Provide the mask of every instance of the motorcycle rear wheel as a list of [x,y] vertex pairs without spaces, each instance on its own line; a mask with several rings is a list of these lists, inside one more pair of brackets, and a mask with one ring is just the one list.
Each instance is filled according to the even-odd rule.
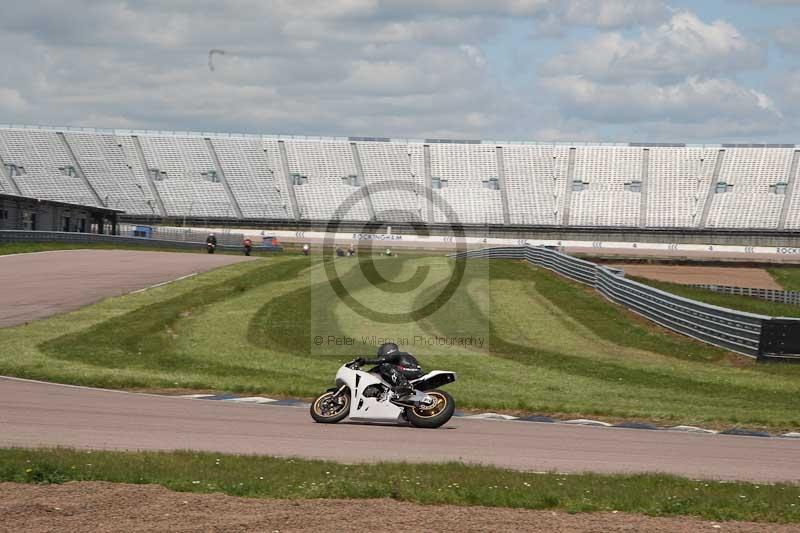
[[310,407],[310,413],[312,418],[319,423],[336,423],[344,419],[349,415],[350,405],[350,391],[346,389],[337,396],[335,392],[328,391],[315,398]]
[[411,425],[421,428],[437,428],[448,422],[455,412],[455,401],[449,393],[439,390],[431,390],[425,392],[436,399],[436,403],[430,408],[424,409],[417,407],[413,407],[406,408],[406,416]]

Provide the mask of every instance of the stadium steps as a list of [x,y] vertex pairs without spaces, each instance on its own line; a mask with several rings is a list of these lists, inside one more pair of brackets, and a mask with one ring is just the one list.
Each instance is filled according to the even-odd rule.
[[795,150],[793,154],[792,160],[788,177],[787,178],[787,186],[779,220],[778,229],[785,229],[785,225],[789,210],[791,207],[791,201],[796,181],[798,169],[798,165],[800,158],[800,150]]
[[505,169],[503,149],[501,146],[496,146],[496,156],[498,176],[498,185],[500,189],[501,197],[501,202],[503,213],[503,222],[506,226],[510,224],[510,215],[508,195],[506,184]]
[[302,219],[302,214],[299,207],[296,195],[295,186],[292,179],[284,140],[279,140],[278,145],[281,164],[285,178],[289,198],[293,213],[295,214],[295,218],[299,220]]
[[725,155],[725,149],[720,149],[716,160],[713,174],[704,206],[699,227],[700,228],[706,228],[707,222],[716,193],[716,189]]
[[229,203],[233,206],[236,217],[240,219],[244,218],[241,208],[233,193],[229,184],[226,179],[223,169],[216,151],[212,143],[210,138],[206,137],[204,140],[208,151],[212,159],[221,182],[228,198]]
[[569,225],[571,213],[572,190],[575,173],[576,148],[572,147],[569,149],[567,173],[564,196],[564,205],[561,224],[565,226]]
[[358,148],[355,142],[349,142],[356,169],[357,176],[362,188],[363,194],[368,212],[369,218],[373,221],[377,220],[376,214],[370,193],[369,187],[366,181],[360,155]]
[[96,204],[102,206],[107,207],[107,203],[102,199],[93,185],[87,177],[80,164],[71,146],[65,136],[63,132],[58,132],[55,134],[64,147],[76,172],[91,193]]
[[137,155],[146,177],[152,195],[155,199],[161,216],[165,217],[167,216],[167,212],[160,194],[153,180],[153,178],[150,172],[150,168],[144,154],[139,137],[135,135],[132,138]]
[[432,224],[435,220],[433,198],[431,161],[430,148],[430,144],[425,144],[423,147],[423,152],[425,187],[425,200],[427,204],[427,221]]
[[649,175],[649,170],[650,150],[646,148],[642,150],[642,162],[640,184],[640,203],[638,227],[642,228],[646,227],[647,223],[648,197],[647,199],[647,186]]

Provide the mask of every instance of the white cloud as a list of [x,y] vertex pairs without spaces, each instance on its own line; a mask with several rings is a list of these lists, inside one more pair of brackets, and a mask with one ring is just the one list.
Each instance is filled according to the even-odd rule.
[[749,2],[757,5],[766,6],[781,6],[796,7],[800,7],[800,0],[737,0],[740,2]]
[[725,79],[700,79],[692,77],[682,82],[669,85],[659,85],[646,81],[623,84],[602,84],[576,76],[551,78],[544,82],[544,87],[556,94],[562,103],[563,112],[580,118],[598,121],[623,123],[662,120],[678,123],[692,124],[723,117],[746,120],[756,118],[776,120],[782,118],[781,113],[771,99],[761,92],[739,86],[733,81]]
[[560,34],[566,26],[577,26],[592,27],[607,30],[626,28],[639,25],[647,25],[659,22],[669,17],[669,7],[661,0],[639,0],[635,1],[621,0],[568,0],[570,1],[554,2],[547,11],[540,14],[538,24],[539,34],[551,36]]
[[723,20],[706,23],[689,11],[676,11],[666,23],[643,29],[632,35],[615,32],[605,32],[577,43],[544,63],[539,69],[539,85],[549,97],[557,101],[560,114],[596,128],[614,129],[614,124],[627,127],[630,135],[645,134],[652,138],[664,138],[662,134],[682,133],[687,138],[694,138],[699,131],[717,138],[728,138],[778,127],[785,120],[778,105],[764,92],[743,85],[736,77],[738,72],[763,67],[766,62],[766,47],[746,38],[736,27]]
[[706,24],[691,12],[676,12],[669,21],[653,29],[647,29],[635,38],[628,38],[619,33],[604,33],[593,39],[580,43],[567,53],[558,55],[546,63],[542,70],[545,75],[557,75],[574,72],[595,80],[638,80],[645,79],[678,80],[690,75],[716,76],[738,70],[754,68],[764,65],[766,52],[760,45],[747,41],[735,27],[721,20]]
[[418,12],[429,14],[468,14],[486,16],[499,16],[532,17],[542,19],[554,19],[564,24],[568,24],[602,28],[617,28],[645,23],[651,23],[662,19],[668,14],[668,8],[664,0],[497,0],[490,1],[483,0],[387,0],[380,3],[381,9],[389,13]]
[[476,66],[482,68],[486,66],[487,62],[485,57],[479,48],[473,45],[466,44],[462,44],[459,48],[470,60]]
[[[88,116],[104,120],[96,126],[211,129],[271,132],[346,134],[346,125],[373,114],[410,116],[408,130],[391,132],[384,124],[367,119],[357,133],[403,135],[443,127],[455,128],[476,97],[488,98],[489,89],[484,70],[486,62],[478,44],[497,27],[471,16],[418,20],[380,18],[372,2],[324,1],[317,10],[287,2],[273,2],[267,17],[262,2],[242,2],[186,5],[166,4],[84,3],[83,9],[52,2],[52,10],[39,11],[24,5],[10,6],[0,22],[0,56],[5,68],[0,73],[0,102],[4,121],[84,124]],[[224,48],[227,54],[215,57],[215,69],[212,73],[206,65],[209,48]],[[463,120],[464,128],[478,130],[485,121]],[[436,113],[429,113],[434,101],[442,109]]]
[[[156,1],[45,0],[5,5],[0,22],[0,103],[3,121],[172,129],[408,137],[600,139],[617,123],[633,129],[646,124],[668,124],[678,129],[696,114],[691,131],[705,130],[707,124],[724,122],[696,109],[706,105],[731,123],[741,116],[744,129],[765,117],[776,123],[777,111],[767,95],[736,85],[735,72],[763,64],[763,49],[725,22],[704,23],[690,13],[673,13],[662,0],[461,0],[192,0]],[[598,35],[559,55],[533,74],[542,41],[524,41],[525,33],[536,29],[552,31],[581,27],[568,35]],[[210,48],[224,49],[227,54],[215,57],[213,73],[206,64]],[[715,91],[724,101],[714,103]],[[625,98],[634,103],[626,110]]]
[[629,25],[633,22],[639,24],[656,22],[662,19],[667,13],[666,5],[662,1],[652,0],[640,0],[633,2],[625,0],[616,0],[601,2],[593,0],[575,0],[565,3],[565,21],[576,23],[586,26],[596,26],[602,28],[617,28]]

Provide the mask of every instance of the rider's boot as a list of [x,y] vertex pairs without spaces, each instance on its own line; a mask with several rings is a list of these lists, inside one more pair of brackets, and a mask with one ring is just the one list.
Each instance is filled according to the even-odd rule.
[[403,386],[394,388],[395,398],[399,401],[405,401],[409,400],[412,395],[413,397],[413,389],[409,387],[401,387]]

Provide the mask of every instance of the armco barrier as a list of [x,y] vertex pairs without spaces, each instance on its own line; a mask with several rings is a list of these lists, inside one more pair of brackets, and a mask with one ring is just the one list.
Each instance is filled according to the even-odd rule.
[[738,353],[761,359],[800,360],[800,319],[777,318],[728,309],[681,297],[626,278],[623,272],[564,254],[551,248],[526,246],[487,248],[454,254],[456,258],[524,259],[531,263],[551,270],[573,280],[592,286],[610,300],[662,326],[677,332]]
[[[82,244],[97,243],[108,243],[167,248],[182,248],[202,250],[206,246],[204,242],[173,241],[147,238],[71,232],[36,231],[18,230],[0,230],[0,243],[5,242],[58,242]],[[282,247],[262,246],[254,246],[254,250],[263,251],[280,251]],[[220,244],[217,248],[222,249],[240,250],[242,246]]]

